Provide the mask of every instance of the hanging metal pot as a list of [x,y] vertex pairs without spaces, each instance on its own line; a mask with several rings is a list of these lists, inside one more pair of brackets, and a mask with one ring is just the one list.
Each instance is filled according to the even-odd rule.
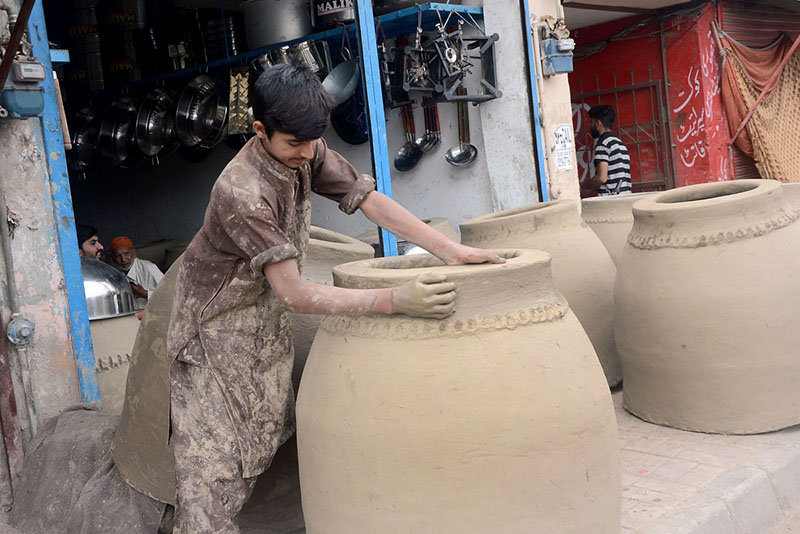
[[119,165],[128,167],[137,165],[145,156],[138,148],[135,136],[135,123],[138,110],[137,101],[131,97],[125,96],[114,101],[105,115],[101,124],[98,142],[100,153],[114,165]]
[[333,100],[335,107],[347,101],[354,93],[358,85],[360,77],[360,72],[358,60],[354,58],[350,58],[348,54],[343,54],[346,60],[335,67],[331,71],[325,78],[322,83],[323,87]]
[[349,24],[355,20],[355,10],[353,0],[311,0],[312,22],[315,30],[317,31],[333,27],[343,24]]
[[250,49],[257,49],[277,43],[295,40],[312,33],[313,29],[307,0],[250,0],[241,4],[245,22],[247,39]]
[[75,171],[80,172],[84,172],[93,168],[99,163],[97,148],[101,122],[100,117],[95,111],[90,108],[83,108],[75,116],[70,127],[73,137],[73,146],[72,150],[67,152],[69,167]]
[[334,109],[331,115],[331,124],[334,130],[341,139],[347,143],[353,145],[359,145],[369,141],[369,130],[368,119],[363,94],[363,85],[359,83],[356,92],[346,101]]
[[174,92],[163,88],[156,88],[146,96],[139,110],[136,121],[136,142],[142,152],[147,156],[154,156],[160,153],[168,153],[174,151],[178,146],[177,133],[175,127],[175,116],[176,96]]
[[199,75],[189,82],[182,92],[176,110],[176,124],[178,137],[182,145],[188,147],[200,146],[204,148],[211,148],[224,138],[227,125],[228,111],[227,92],[225,86],[207,75]]

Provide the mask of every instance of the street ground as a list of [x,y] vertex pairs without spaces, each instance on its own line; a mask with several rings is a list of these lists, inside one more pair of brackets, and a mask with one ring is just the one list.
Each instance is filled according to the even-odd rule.
[[768,533],[770,534],[796,534],[800,533],[800,506],[797,506],[783,517],[785,518]]
[[613,394],[617,413],[623,477],[623,501],[622,534],[769,534],[771,529],[782,520],[785,512],[794,510],[800,503],[800,426],[776,432],[749,436],[729,436],[680,431],[647,423],[625,412],[622,406],[622,391]]
[[[622,476],[622,534],[800,534],[800,426],[776,432],[750,436],[724,436],[681,431],[644,422],[622,409],[622,390],[612,394],[617,415],[621,452]],[[296,451],[296,443],[293,439],[280,449],[266,475],[261,477],[252,497],[243,511],[241,519],[242,534],[304,534]],[[3,526],[0,520],[0,534],[18,534],[14,530]]]

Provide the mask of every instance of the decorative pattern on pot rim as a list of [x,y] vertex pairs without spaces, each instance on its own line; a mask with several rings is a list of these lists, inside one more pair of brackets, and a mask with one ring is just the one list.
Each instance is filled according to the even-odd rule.
[[[798,220],[800,214],[786,201],[779,183],[766,180],[741,180],[735,182],[700,184],[672,190],[639,201],[633,208],[634,224],[627,241],[634,248],[645,250],[668,248],[696,248],[723,244],[762,236],[786,227]],[[713,211],[720,202],[725,202],[724,212]],[[721,213],[741,219],[740,223],[731,223],[731,217],[722,217]],[[701,222],[705,224],[695,224],[690,221]]]
[[321,327],[332,334],[397,340],[426,339],[441,337],[455,337],[480,330],[492,330],[513,329],[527,325],[554,321],[563,318],[569,308],[566,300],[559,300],[550,304],[500,315],[475,315],[467,318],[442,320],[408,319],[401,320],[370,316],[351,317],[343,316],[328,316],[322,320]]

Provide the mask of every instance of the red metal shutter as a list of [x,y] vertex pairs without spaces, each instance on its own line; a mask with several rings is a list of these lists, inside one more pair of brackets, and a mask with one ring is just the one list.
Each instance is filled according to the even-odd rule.
[[[721,26],[722,30],[735,40],[749,47],[765,47],[772,43],[784,32],[794,36],[800,33],[800,13],[789,11],[774,7],[764,5],[760,1],[758,8],[727,2],[722,5],[722,15]],[[752,159],[735,147],[733,149],[735,179],[761,178]]]

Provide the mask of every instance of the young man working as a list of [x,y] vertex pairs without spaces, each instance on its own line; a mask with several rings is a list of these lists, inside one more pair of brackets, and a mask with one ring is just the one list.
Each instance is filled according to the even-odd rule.
[[594,154],[595,176],[583,182],[582,187],[589,190],[597,190],[599,196],[625,194],[632,193],[631,185],[630,160],[627,148],[612,130],[615,119],[615,113],[613,107],[606,105],[599,105],[591,108],[588,113],[591,121],[591,136],[596,139]]
[[331,112],[330,100],[315,75],[302,66],[277,65],[261,74],[253,90],[254,136],[223,171],[213,187],[203,226],[184,253],[166,347],[171,359],[171,415],[177,485],[176,532],[182,534],[238,533],[237,516],[260,474],[268,467],[276,450],[294,431],[294,397],[291,384],[293,354],[287,312],[323,314],[402,314],[427,318],[445,318],[453,312],[455,301],[454,285],[435,275],[423,276],[396,289],[356,290],[317,285],[302,279],[298,270],[307,249],[310,220],[310,195],[312,191],[335,201],[348,215],[359,209],[374,223],[432,252],[448,264],[503,262],[493,253],[456,244],[423,223],[391,199],[375,191],[374,178],[360,174],[321,139]]

